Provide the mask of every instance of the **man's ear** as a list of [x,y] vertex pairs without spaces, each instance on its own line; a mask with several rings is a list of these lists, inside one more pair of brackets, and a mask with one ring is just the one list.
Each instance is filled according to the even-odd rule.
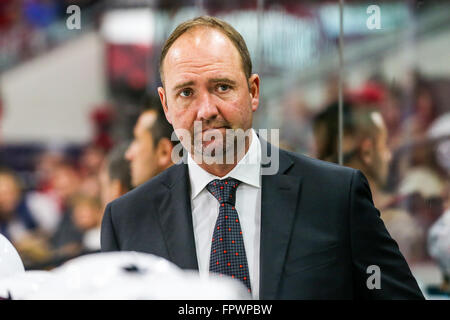
[[169,139],[164,137],[165,138],[161,138],[157,145],[156,152],[157,162],[159,167],[163,169],[167,168],[168,167],[173,163],[172,158],[172,153],[173,147],[172,143]]
[[249,91],[251,100],[252,111],[255,112],[257,109],[259,105],[260,82],[260,78],[258,74],[252,74],[248,80]]
[[160,100],[167,120],[171,125],[172,123],[172,121],[171,121],[168,109],[166,96],[165,91],[163,87],[158,87],[158,89],[157,89]]

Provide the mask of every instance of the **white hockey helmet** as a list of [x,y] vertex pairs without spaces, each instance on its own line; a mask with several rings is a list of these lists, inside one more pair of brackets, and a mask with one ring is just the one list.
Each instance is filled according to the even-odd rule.
[[9,277],[15,274],[25,272],[23,263],[16,249],[7,238],[0,234],[0,281],[4,278]]
[[151,300],[174,299],[248,299],[249,297],[243,285],[232,279],[200,278],[196,272],[182,270],[172,263],[162,258],[150,254],[134,252],[109,252],[91,254],[70,260],[60,267],[50,271],[55,276],[36,292],[26,297],[28,299],[84,299],[88,300],[92,299],[99,300],[105,299],[114,300]]

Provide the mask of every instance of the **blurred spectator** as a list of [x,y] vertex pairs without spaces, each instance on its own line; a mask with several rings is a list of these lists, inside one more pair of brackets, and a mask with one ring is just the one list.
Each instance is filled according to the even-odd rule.
[[98,174],[103,161],[105,156],[105,153],[103,149],[97,146],[93,145],[88,145],[83,151],[80,160],[80,167],[83,175],[87,176],[88,175],[94,175]]
[[80,165],[79,163],[81,180],[80,192],[86,195],[93,197],[100,197],[100,186],[99,177],[100,167],[105,156],[105,153],[103,149],[97,146],[93,145],[88,145],[83,151],[80,160]]
[[[384,187],[387,179],[391,153],[387,145],[388,134],[386,126],[381,115],[377,110],[361,105],[344,104],[343,152],[344,165],[360,170],[364,173],[369,183],[375,205],[381,212],[381,217],[391,235],[397,242],[402,253],[408,262],[413,262],[422,258],[424,238],[423,231],[409,213],[401,208],[397,197],[384,191]],[[338,113],[337,105],[333,104],[316,117],[315,125],[316,139],[318,145],[319,157],[325,160],[337,162]]]
[[100,251],[100,231],[103,209],[99,198],[83,195],[79,195],[73,201],[73,213],[72,213],[74,225],[82,232],[82,237],[79,249],[79,254],[90,252],[95,252]]
[[405,140],[419,140],[426,136],[426,132],[431,124],[436,118],[438,116],[437,107],[433,98],[430,85],[417,75],[415,87],[413,90],[414,94],[414,99],[412,108],[403,125],[403,133],[406,134]]
[[150,179],[169,167],[173,164],[171,159],[174,142],[170,140],[173,131],[172,127],[167,121],[161,107],[157,109],[148,109],[143,111],[139,117],[133,131],[134,138],[125,155],[126,159],[130,161],[132,181],[134,187],[138,186]]
[[52,190],[51,182],[55,168],[57,168],[59,164],[63,162],[64,158],[62,152],[53,151],[45,151],[37,157],[35,161],[36,161],[34,171],[36,183],[36,190],[40,191],[45,192]]
[[6,168],[0,168],[0,232],[13,243],[18,243],[24,239],[31,232],[37,230],[37,225],[29,209],[24,200],[20,181],[17,175],[12,171]]
[[119,197],[132,189],[131,178],[130,165],[129,161],[125,159],[126,146],[122,145],[115,148],[110,152],[104,162],[100,171],[101,197],[102,204],[104,209],[108,203]]
[[402,172],[399,181],[399,192],[404,198],[404,204],[422,225],[424,229],[428,229],[440,216],[445,209],[449,196],[449,182],[450,172],[449,168],[450,124],[450,115],[444,114],[431,124],[426,134],[422,136],[420,140],[408,145],[405,153],[399,163],[397,170]]
[[[313,128],[315,143],[315,148],[316,152],[315,157],[321,160],[333,162],[337,163],[338,161],[339,136],[338,121],[338,116],[339,110],[337,101],[327,106],[313,118]],[[353,141],[351,138],[352,127],[350,114],[352,106],[348,104],[343,104],[343,117],[344,125],[343,140],[342,145],[344,154],[353,148]]]
[[55,192],[59,197],[62,216],[56,231],[50,238],[51,247],[55,249],[65,251],[64,247],[67,247],[67,252],[71,253],[76,251],[77,247],[82,242],[82,232],[74,223],[72,215],[73,208],[72,206],[72,202],[75,196],[78,195],[81,183],[81,178],[73,165],[67,162],[63,162],[56,167],[52,179],[52,185]]
[[96,222],[94,226],[87,231],[84,236],[83,242],[85,249],[89,251],[100,250],[100,241],[101,221],[105,207],[110,202],[131,190],[132,188],[131,180],[130,163],[124,157],[126,149],[126,145],[121,145],[114,148],[107,156],[102,165],[100,172],[101,198],[101,208],[99,217],[96,214],[95,218],[99,218]]
[[433,225],[430,229],[428,237],[428,248],[430,255],[438,264],[442,273],[442,281],[439,287],[432,286],[428,288],[429,294],[450,295],[450,209],[448,209]]

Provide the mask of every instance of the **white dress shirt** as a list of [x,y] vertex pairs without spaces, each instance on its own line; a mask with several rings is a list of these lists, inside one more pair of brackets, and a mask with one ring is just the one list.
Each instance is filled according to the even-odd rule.
[[259,299],[260,248],[261,204],[261,147],[259,139],[252,128],[251,142],[248,151],[233,169],[225,176],[220,178],[205,171],[192,159],[191,155],[188,156],[188,166],[191,190],[191,204],[196,250],[200,276],[208,276],[212,236],[217,218],[219,214],[219,202],[206,188],[207,184],[215,179],[235,178],[241,182],[236,191],[236,207],[240,222],[249,270],[253,299]]

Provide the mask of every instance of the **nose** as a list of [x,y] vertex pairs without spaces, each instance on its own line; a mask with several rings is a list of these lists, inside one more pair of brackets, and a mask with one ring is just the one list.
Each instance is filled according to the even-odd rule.
[[199,108],[197,114],[197,120],[203,121],[213,119],[219,114],[218,110],[213,100],[214,100],[209,92],[204,92],[199,98]]

